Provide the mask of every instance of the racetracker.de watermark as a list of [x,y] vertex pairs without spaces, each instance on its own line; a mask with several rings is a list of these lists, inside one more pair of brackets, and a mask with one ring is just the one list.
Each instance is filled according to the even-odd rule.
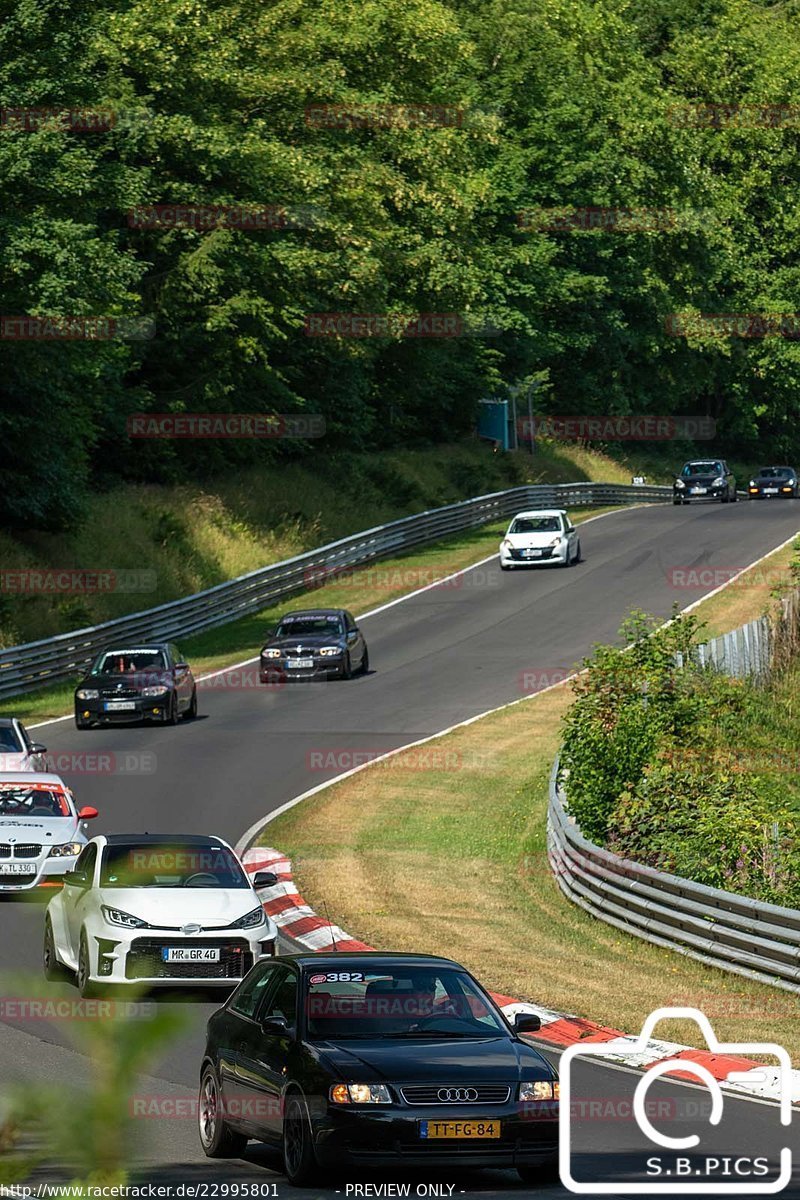
[[716,215],[712,209],[688,209],[637,207],[554,206],[550,207],[532,207],[519,211],[516,223],[522,232],[583,232],[599,230],[620,233],[663,232],[681,232],[705,228],[715,223]]
[[152,438],[177,439],[281,439],[285,438],[306,439],[323,437],[326,429],[326,419],[320,414],[189,413],[139,413],[128,416],[126,427],[129,438],[146,439]]
[[323,566],[307,568],[304,572],[304,585],[308,590],[331,584],[360,591],[377,588],[390,594],[410,592],[426,587],[432,591],[439,589],[454,590],[470,587],[498,587],[501,581],[497,571],[486,570],[479,567],[467,570],[458,564],[441,564],[437,566],[424,566],[400,568],[384,567],[350,567],[342,569]]
[[27,997],[0,997],[0,1020],[29,1021],[95,1021],[153,1019],[157,1013],[157,1004],[153,1001],[136,1001],[126,1000],[61,998],[34,996]]
[[323,312],[307,314],[304,319],[305,336],[312,337],[356,338],[435,338],[490,337],[498,336],[502,331],[492,322],[481,318],[455,312],[423,313],[410,314],[388,313]]
[[124,318],[108,316],[64,315],[0,315],[0,340],[27,341],[109,341],[113,340],[134,341],[151,340],[155,335],[156,325],[154,319],[147,317],[132,317]]
[[478,751],[460,752],[432,746],[413,747],[393,753],[391,748],[363,748],[349,746],[313,749],[306,752],[306,766],[309,771],[342,772],[370,764],[388,769],[414,772],[437,771],[445,772],[466,771],[498,771],[502,761],[496,751]]
[[[114,751],[58,750],[47,752],[47,770],[59,775],[78,775],[99,776],[126,775],[151,775],[157,771],[157,757],[153,751]],[[0,770],[12,770],[16,756],[9,753],[0,753]]]
[[112,593],[141,593],[152,592],[156,589],[157,575],[153,569],[87,570],[67,568],[59,569],[50,568],[46,569],[0,569],[0,592],[5,594],[84,595]]
[[637,414],[615,416],[545,415],[517,419],[518,435],[522,440],[530,440],[532,436],[549,438],[555,440],[580,441],[587,440],[622,441],[712,440],[716,435],[716,423],[712,418],[703,416],[676,416]]
[[758,339],[768,337],[783,337],[791,340],[800,338],[800,313],[737,313],[697,313],[687,312],[669,314],[665,319],[665,331],[669,336],[693,338],[705,337]]
[[306,204],[291,205],[269,204],[257,204],[249,202],[238,204],[151,204],[137,205],[127,211],[128,225],[134,229],[171,229],[182,228],[200,231],[207,231],[220,228],[248,231],[267,230],[291,230],[317,228],[327,213],[322,207]]
[[712,128],[717,129],[724,128],[771,129],[797,126],[800,121],[800,106],[784,104],[753,104],[708,102],[706,103],[671,105],[667,111],[667,117],[671,124],[680,127]]
[[776,568],[749,568],[745,565],[728,567],[720,566],[687,566],[671,566],[665,572],[669,587],[679,589],[714,588],[725,585],[743,590],[757,590],[788,584],[787,571]]
[[119,111],[112,109],[93,109],[74,107],[59,107],[1,106],[0,111],[0,127],[13,129],[18,131],[35,132],[47,125],[55,125],[71,132],[106,132],[114,128],[119,120]]
[[575,674],[576,668],[565,668],[542,667],[538,668],[527,668],[520,672],[518,676],[519,691],[525,694],[536,693],[548,687],[562,683]]
[[196,680],[196,685],[198,692],[213,691],[240,691],[267,687],[278,691],[286,685],[286,680],[282,673],[278,672],[267,683],[261,680],[259,664],[255,663],[216,672],[210,676]]

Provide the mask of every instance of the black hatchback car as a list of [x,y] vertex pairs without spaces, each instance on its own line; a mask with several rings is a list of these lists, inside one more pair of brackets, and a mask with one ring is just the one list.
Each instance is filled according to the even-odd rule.
[[271,683],[278,679],[307,679],[335,677],[349,680],[356,671],[366,675],[369,670],[369,654],[366,642],[351,613],[343,609],[313,609],[290,612],[283,617],[273,635],[262,648],[260,656],[260,679],[262,683]]
[[724,460],[714,459],[688,461],[675,478],[673,485],[673,505],[688,504],[695,500],[718,500],[724,503],[737,501],[736,482],[735,477]]
[[475,978],[453,960],[423,955],[338,952],[280,957],[256,964],[221,1009],[210,1017],[200,1082],[199,1131],[203,1150],[209,1158],[241,1155],[250,1138],[281,1147],[288,1181],[299,1186],[313,1182],[319,1170],[349,1167],[515,1167],[525,1182],[540,1182],[556,1173],[559,1083],[551,1065],[519,1035],[539,1029],[539,1017],[519,1014],[513,1028]]
[[749,481],[748,493],[751,498],[782,498],[787,499],[796,498],[800,493],[800,477],[794,467],[787,466],[768,466],[760,469],[757,475]]
[[171,643],[145,643],[137,646],[121,645],[108,647],[98,655],[87,674],[79,683],[75,692],[75,726],[82,730],[101,724],[148,720],[176,725],[181,716],[192,718],[197,716],[196,684],[189,665],[183,661],[176,646]]

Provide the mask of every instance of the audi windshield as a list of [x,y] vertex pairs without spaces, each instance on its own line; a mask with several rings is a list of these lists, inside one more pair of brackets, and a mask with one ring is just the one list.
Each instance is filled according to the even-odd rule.
[[308,1037],[312,1040],[325,1040],[390,1038],[416,1040],[431,1038],[452,1039],[510,1036],[509,1030],[471,978],[463,972],[446,968],[424,969],[391,965],[385,969],[376,964],[372,970],[348,970],[345,962],[339,970],[308,970],[305,976],[305,1011]]

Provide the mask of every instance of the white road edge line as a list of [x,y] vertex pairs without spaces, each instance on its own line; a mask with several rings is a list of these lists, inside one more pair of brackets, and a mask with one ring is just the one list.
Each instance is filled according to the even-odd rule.
[[[356,620],[361,621],[378,614],[395,605],[413,598],[433,588],[438,587],[487,563],[498,557],[497,552],[432,583],[425,585],[396,599],[360,615],[356,615]],[[202,676],[198,677],[197,682],[202,682],[239,669],[259,661],[258,655],[239,662],[231,664]],[[646,504],[637,504],[614,510],[613,512],[598,514],[580,522],[580,525],[586,525],[593,521],[622,512],[651,506]],[[26,726],[30,729],[36,729],[73,719],[73,714],[69,713],[64,715]]]

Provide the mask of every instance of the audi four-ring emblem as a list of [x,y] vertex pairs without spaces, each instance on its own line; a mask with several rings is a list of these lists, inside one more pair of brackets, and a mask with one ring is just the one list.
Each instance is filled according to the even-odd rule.
[[478,1093],[476,1089],[472,1088],[443,1088],[438,1090],[437,1094],[438,1100],[445,1103],[466,1102],[475,1102],[478,1098]]

